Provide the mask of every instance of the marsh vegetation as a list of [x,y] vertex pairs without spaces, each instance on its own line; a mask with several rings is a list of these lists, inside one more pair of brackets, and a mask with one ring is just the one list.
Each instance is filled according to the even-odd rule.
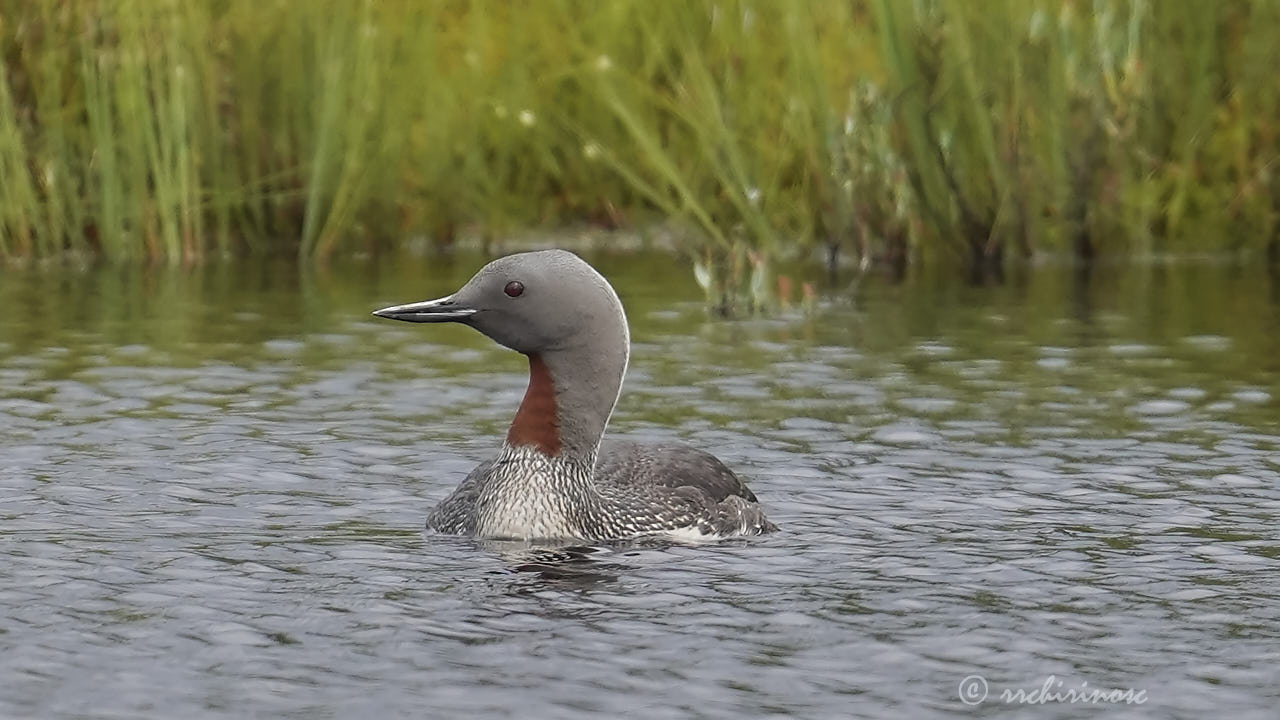
[[1280,254],[1280,186],[1273,178],[1280,147],[1280,83],[1276,83],[1278,0],[1215,2],[1008,0],[1000,2],[646,2],[431,3],[203,1],[33,2],[0,0],[0,256],[11,259],[73,253],[182,262],[229,254],[293,254],[306,259],[406,245],[448,245],[460,237],[499,238],[527,229],[583,224],[648,232],[660,226],[688,254],[710,295],[760,292],[770,265],[787,256],[817,256],[833,261],[952,264],[981,273],[1024,256],[1144,256],[1178,253]]

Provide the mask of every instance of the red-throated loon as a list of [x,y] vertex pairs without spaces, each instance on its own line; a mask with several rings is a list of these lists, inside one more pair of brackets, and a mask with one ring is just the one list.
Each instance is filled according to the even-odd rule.
[[643,444],[602,439],[616,403],[629,358],[629,331],[622,304],[606,279],[578,256],[560,249],[510,255],[487,264],[456,293],[443,298],[376,310],[376,316],[412,322],[455,322],[467,325],[529,358],[530,383],[497,457],[476,467],[454,492],[429,513],[427,526],[440,532],[492,538],[605,540],[665,535],[688,538],[709,538],[760,534],[776,530],[747,486],[713,455],[680,443]]

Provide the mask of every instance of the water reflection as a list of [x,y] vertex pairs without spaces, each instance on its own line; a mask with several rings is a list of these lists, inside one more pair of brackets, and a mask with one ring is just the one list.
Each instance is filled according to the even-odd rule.
[[502,541],[486,540],[478,543],[479,546],[495,553],[505,561],[510,573],[536,577],[537,583],[517,586],[520,592],[533,592],[552,587],[563,589],[587,590],[618,580],[618,574],[626,569],[623,565],[607,561],[612,552],[609,548],[574,545],[569,543],[532,543],[524,541]]

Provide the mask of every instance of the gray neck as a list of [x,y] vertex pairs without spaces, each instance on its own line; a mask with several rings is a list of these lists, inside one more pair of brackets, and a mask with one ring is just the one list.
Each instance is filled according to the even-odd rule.
[[621,323],[596,322],[579,334],[578,341],[554,350],[542,352],[542,358],[551,374],[554,385],[561,445],[561,456],[594,464],[599,445],[619,396],[629,357],[629,336],[624,317]]

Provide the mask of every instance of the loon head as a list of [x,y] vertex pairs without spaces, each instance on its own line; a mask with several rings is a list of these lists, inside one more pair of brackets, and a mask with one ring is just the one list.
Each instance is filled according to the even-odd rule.
[[623,343],[627,343],[625,314],[616,293],[602,275],[575,254],[562,250],[546,250],[511,255],[494,260],[483,267],[458,291],[443,298],[378,309],[373,314],[381,317],[417,323],[456,322],[473,327],[500,344],[528,356],[569,348],[600,339],[616,339],[620,329]]
[[508,444],[534,446],[550,456],[565,452],[593,458],[619,394],[629,355],[629,332],[623,307],[614,289],[600,273],[572,252],[561,250],[546,250],[509,255],[486,264],[458,291],[439,299],[388,307],[373,312],[380,317],[418,323],[456,322],[476,329],[496,342],[530,357],[530,385],[508,435]]

